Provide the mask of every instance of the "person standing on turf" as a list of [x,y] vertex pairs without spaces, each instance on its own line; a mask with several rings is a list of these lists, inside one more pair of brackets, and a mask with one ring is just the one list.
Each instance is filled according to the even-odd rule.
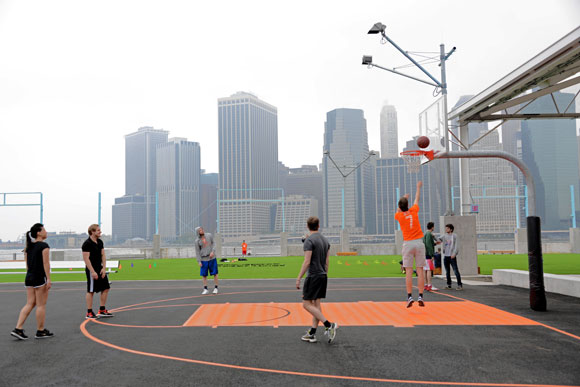
[[418,217],[420,193],[422,185],[422,181],[418,181],[417,185],[415,198],[413,206],[409,209],[408,204],[409,193],[400,198],[397,211],[394,218],[399,222],[403,237],[402,253],[403,263],[406,273],[407,308],[411,307],[414,302],[412,293],[413,258],[415,262],[418,281],[419,296],[418,301],[419,306],[424,307],[423,292],[424,286],[425,246],[423,242],[423,234]]
[[201,295],[205,295],[209,293],[207,286],[207,279],[208,273],[214,277],[214,283],[215,287],[212,294],[218,294],[218,269],[217,260],[215,254],[214,240],[212,235],[208,233],[206,234],[201,226],[195,229],[197,237],[195,241],[196,256],[200,269],[200,274],[203,278],[203,284],[204,288]]
[[25,340],[29,337],[24,334],[23,326],[32,309],[36,308],[37,331],[35,335],[36,339],[53,337],[55,335],[44,327],[45,323],[46,305],[49,289],[51,288],[50,269],[50,249],[48,244],[44,242],[47,237],[47,232],[42,224],[38,223],[32,226],[26,234],[26,239],[25,258],[27,269],[25,280],[25,284],[27,293],[27,302],[20,312],[16,327],[11,333],[11,335],[21,340]]
[[[85,273],[86,271],[87,285],[86,302],[87,310],[86,319],[94,319],[104,317],[114,317],[106,308],[106,303],[110,287],[109,281],[106,268],[106,258],[103,241],[100,239],[101,233],[101,227],[97,224],[91,224],[88,229],[89,238],[82,244],[82,255],[86,266]],[[92,310],[94,293],[101,293],[100,298],[100,304],[99,311],[97,315]]]
[[310,329],[301,339],[305,341],[313,343],[317,341],[315,333],[319,322],[323,322],[325,329],[325,334],[330,344],[335,338],[336,332],[338,328],[338,324],[329,322],[322,313],[321,304],[321,299],[326,298],[327,280],[327,276],[329,264],[330,245],[328,241],[319,231],[319,219],[313,216],[308,218],[307,223],[310,234],[304,241],[304,261],[296,281],[296,288],[300,290],[300,281],[304,274],[308,273],[304,282],[303,293],[303,308],[312,315],[312,325]]
[[247,254],[247,248],[248,246],[244,239],[243,242],[241,246],[242,250],[242,256],[245,258]]
[[431,281],[432,272],[434,269],[434,263],[435,245],[440,243],[433,234],[434,226],[434,222],[427,222],[427,231],[424,235],[423,240],[425,246],[426,256],[426,261],[424,269],[426,278],[424,290],[430,291],[434,290],[436,291],[440,289],[433,287]]

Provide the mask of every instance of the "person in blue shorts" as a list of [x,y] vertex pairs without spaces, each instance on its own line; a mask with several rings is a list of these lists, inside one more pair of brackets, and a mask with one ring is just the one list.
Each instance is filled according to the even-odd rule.
[[203,279],[203,287],[202,295],[210,294],[207,287],[207,278],[208,274],[214,276],[214,281],[215,287],[212,294],[218,294],[218,269],[217,260],[215,254],[215,250],[213,237],[210,233],[205,233],[203,227],[198,227],[195,229],[197,237],[195,241],[196,256],[200,269],[200,274]]

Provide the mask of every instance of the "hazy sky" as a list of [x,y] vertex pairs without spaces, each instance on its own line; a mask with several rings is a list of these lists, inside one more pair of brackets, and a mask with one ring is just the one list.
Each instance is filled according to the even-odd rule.
[[[431,87],[378,69],[369,70],[360,63],[363,54],[373,55],[375,63],[391,68],[409,62],[390,45],[380,45],[378,35],[366,35],[370,27],[378,20],[387,25],[387,35],[407,51],[438,51],[440,42],[458,49],[447,64],[450,107],[454,105],[460,95],[478,93],[578,26],[580,18],[580,0],[394,1],[235,1],[203,2],[181,1],[52,1],[0,0],[0,192],[42,191],[44,195],[44,223],[49,231],[85,231],[88,225],[97,221],[97,199],[99,190],[103,194],[102,217],[104,234],[111,234],[111,207],[115,198],[124,195],[124,136],[145,125],[170,131],[170,136],[185,137],[201,144],[202,169],[218,173],[217,98],[248,90],[278,108],[279,159],[289,167],[321,163],[325,112],[343,107],[364,109],[371,149],[380,150],[379,113],[385,99],[398,108],[399,146],[418,133],[418,113],[434,101]],[[0,240],[16,239],[40,218],[37,207],[0,207]],[[439,68],[433,64],[427,68],[439,78]],[[419,76],[413,69],[402,69]]]

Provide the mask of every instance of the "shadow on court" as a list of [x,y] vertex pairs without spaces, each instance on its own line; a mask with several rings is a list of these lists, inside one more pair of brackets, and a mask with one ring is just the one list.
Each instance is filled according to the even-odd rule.
[[[404,279],[331,279],[323,310],[329,319],[339,324],[336,341],[328,345],[321,326],[317,330],[318,343],[307,343],[300,340],[311,319],[301,308],[300,291],[294,289],[294,280],[223,280],[220,286],[220,294],[201,296],[201,281],[153,281],[113,282],[108,307],[116,317],[85,322],[84,283],[56,283],[50,293],[47,309],[47,328],[55,333],[54,339],[34,340],[35,320],[32,314],[24,326],[30,340],[17,342],[9,334],[25,301],[25,292],[21,284],[0,284],[2,347],[0,386],[202,386],[206,385],[277,386],[324,385],[339,386],[387,385],[391,386],[428,385],[580,385],[580,299],[548,293],[548,312],[541,313],[530,310],[527,290],[500,286],[466,286],[464,291],[447,290],[426,294],[426,307],[405,308]],[[444,282],[435,279],[434,284],[442,289]]]

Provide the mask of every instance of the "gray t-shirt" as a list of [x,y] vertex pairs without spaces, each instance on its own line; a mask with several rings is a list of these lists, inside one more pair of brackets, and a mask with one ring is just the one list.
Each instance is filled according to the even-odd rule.
[[325,269],[327,255],[330,248],[330,245],[327,239],[321,234],[317,232],[307,237],[304,243],[303,251],[312,251],[312,255],[310,265],[308,271],[307,276],[311,276],[326,275],[327,273]]

